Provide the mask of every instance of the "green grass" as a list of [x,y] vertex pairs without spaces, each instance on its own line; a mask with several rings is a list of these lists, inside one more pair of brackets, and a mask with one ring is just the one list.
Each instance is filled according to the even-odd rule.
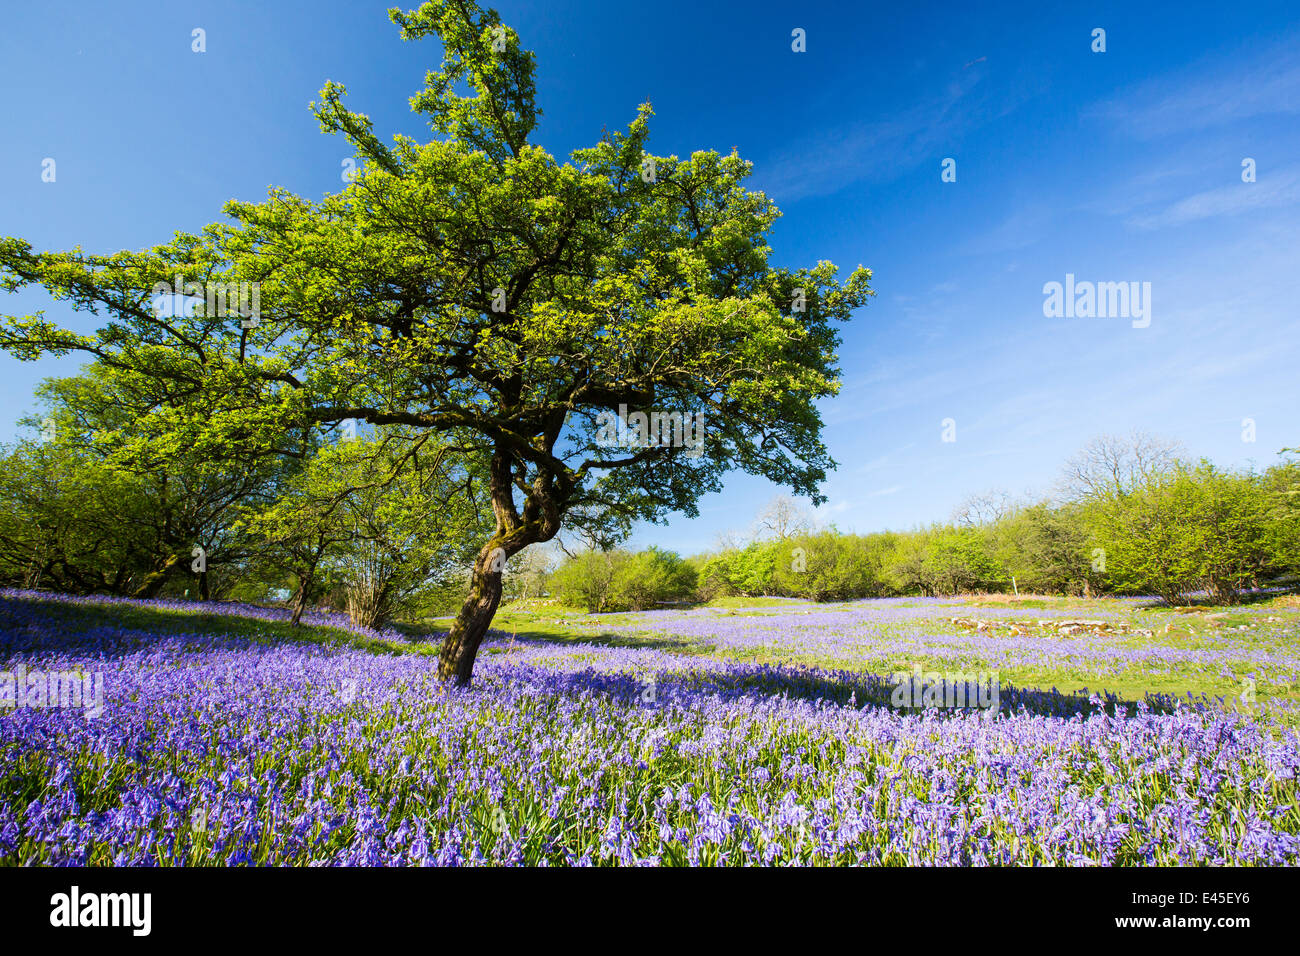
[[785,608],[796,607],[811,603],[796,599],[773,597],[720,596],[702,606],[718,608],[744,609],[761,608]]
[[[1173,608],[1139,605],[1107,598],[1034,597],[993,599],[976,597],[938,607],[925,627],[930,634],[968,634],[950,621],[951,617],[979,617],[983,607],[1027,612],[1004,620],[1022,625],[1033,638],[1049,644],[1058,639],[1053,632],[1037,629],[1034,611],[1049,608],[1066,609],[1079,618],[1110,616],[1134,630],[1097,639],[1118,649],[1157,645],[1183,648],[1220,649],[1225,639],[1247,649],[1295,658],[1300,649],[1300,609],[1292,596],[1248,606]],[[718,649],[705,640],[678,637],[654,628],[649,618],[636,613],[589,615],[578,609],[551,606],[518,611],[503,608],[493,626],[504,632],[560,644],[590,643],[605,646],[651,647],[686,655],[705,655],[751,663],[808,665],[880,673],[894,673],[902,663],[895,657],[866,653],[852,660],[767,646]],[[1226,706],[1240,707],[1241,677],[1257,670],[1251,661],[1230,659],[1223,664],[1172,663],[1168,673],[1156,673],[1142,664],[1089,661],[1077,666],[1014,666],[971,658],[968,665],[997,671],[1002,680],[1017,686],[1070,693],[1105,691],[1133,701],[1151,693],[1224,699]],[[732,597],[710,604],[719,617],[767,617],[779,610],[824,612],[832,608],[777,599]],[[1300,685],[1289,681],[1260,679],[1255,686],[1256,700],[1300,703]],[[951,670],[953,662],[920,654],[906,660],[929,670]],[[880,636],[889,638],[900,624],[881,624]],[[925,606],[924,602],[899,599],[900,606]],[[635,627],[634,631],[610,632],[611,627]],[[1151,630],[1152,636],[1135,633],[1139,629]],[[1233,677],[1222,676],[1226,665]]]

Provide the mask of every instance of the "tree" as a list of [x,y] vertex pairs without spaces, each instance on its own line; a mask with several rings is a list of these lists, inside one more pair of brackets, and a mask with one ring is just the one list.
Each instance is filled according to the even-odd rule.
[[583,607],[590,613],[600,613],[610,608],[614,581],[619,568],[629,560],[628,553],[620,550],[610,551],[591,550],[572,557],[556,570],[551,580],[552,591],[562,604],[573,607]]
[[1015,579],[1019,588],[1032,591],[1078,594],[1090,594],[1101,586],[1104,576],[1099,563],[1093,561],[1090,543],[1091,539],[1084,508],[1075,504],[1053,508],[1046,502],[1038,502],[1005,517],[994,529],[997,553],[1001,564]]
[[341,585],[353,622],[367,628],[381,625],[394,609],[409,604],[414,596],[428,588],[442,586],[464,568],[473,556],[466,548],[485,531],[486,504],[481,493],[482,476],[466,468],[467,460],[435,433],[412,433],[387,425],[372,435],[322,446],[287,482],[276,501],[246,517],[241,527],[257,546],[256,557],[295,581],[291,623],[296,625],[309,601],[322,590],[323,577]]
[[786,540],[775,566],[775,593],[785,596],[806,598],[815,601],[848,600],[884,594],[888,589],[884,581],[884,557],[892,542],[893,535],[879,534],[866,536],[841,534],[831,529],[825,529],[816,533],[804,534]]
[[757,516],[755,538],[769,533],[780,541],[801,534],[808,534],[813,530],[814,520],[807,510],[789,495],[778,495],[770,499]]
[[114,390],[112,377],[94,363],[79,375],[45,381],[37,390],[47,409],[43,418],[27,417],[23,423],[42,432],[42,440],[19,443],[7,461],[2,494],[12,519],[3,532],[4,560],[25,562],[32,586],[49,585],[75,593],[106,593],[147,599],[190,579],[202,600],[228,588],[245,569],[249,554],[237,528],[241,516],[271,500],[283,471],[276,459],[260,459],[243,468],[217,467],[182,450],[165,458],[124,454],[115,436],[130,428],[132,410],[129,398]]
[[556,554],[542,546],[535,546],[521,553],[503,579],[504,599],[526,601],[543,596],[556,559]]
[[1060,485],[1067,501],[1095,501],[1124,494],[1175,466],[1182,451],[1182,444],[1135,429],[1129,436],[1101,435],[1094,438],[1064,465]]
[[[1279,570],[1285,574],[1300,576],[1300,459],[1286,459],[1269,468],[1262,477],[1263,489],[1267,501],[1269,517],[1277,532]],[[1300,449],[1282,449],[1281,454],[1300,454]]]
[[385,426],[372,438],[345,442],[325,480],[326,488],[343,484],[348,488],[339,510],[348,543],[332,562],[346,590],[349,614],[355,624],[371,628],[384,624],[394,612],[419,605],[423,596],[459,575],[474,558],[478,542],[491,530],[481,474],[473,460],[458,457],[459,448],[437,432],[413,433],[404,428]]
[[631,610],[644,610],[663,604],[686,601],[693,596],[697,583],[697,573],[693,567],[674,552],[653,546],[634,554],[617,570],[612,584],[614,608]]
[[995,524],[1014,513],[1017,504],[1006,490],[995,489],[969,496],[960,503],[954,511],[952,516],[954,523],[961,527],[972,528]]
[[[794,271],[770,265],[767,236],[779,210],[766,196],[743,187],[752,165],[738,156],[700,150],[685,159],[646,152],[651,108],[645,103],[629,126],[560,162],[530,140],[537,122],[533,58],[495,13],[458,0],[432,0],[414,11],[390,13],[405,40],[439,36],[444,59],[410,103],[436,134],[428,144],[401,135],[384,145],[367,117],[344,107],[345,88],[328,81],[314,110],[324,131],[345,135],[361,161],[360,175],[340,193],[315,202],[275,189],[266,203],[229,202],[230,220],[141,253],[38,253],[19,238],[0,239],[0,286],[10,291],[35,283],[79,309],[108,312],[110,320],[93,335],[78,335],[36,315],[6,318],[0,344],[21,359],[82,350],[156,400],[133,427],[141,441],[216,458],[298,453],[312,432],[349,419],[470,435],[486,464],[495,528],[477,552],[467,597],[440,652],[439,675],[465,685],[500,599],[505,561],[532,544],[551,540],[579,507],[652,522],[676,511],[695,517],[700,494],[719,490],[725,473],[743,469],[815,499],[831,461],[824,447],[816,401],[838,391],[838,323],[869,298],[870,271],[860,267],[842,284],[830,262]],[[248,281],[259,292],[257,307],[231,316],[206,307],[176,317],[159,315],[152,301],[173,278],[226,288]]]
[[63,592],[130,595],[140,584],[158,557],[155,542],[141,533],[150,526],[152,500],[141,484],[101,464],[82,448],[60,441],[21,441],[0,457],[0,579],[7,585],[25,588],[54,588]]

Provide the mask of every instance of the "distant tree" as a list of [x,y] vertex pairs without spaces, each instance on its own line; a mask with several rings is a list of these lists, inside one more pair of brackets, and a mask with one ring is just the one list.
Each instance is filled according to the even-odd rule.
[[708,602],[720,597],[731,596],[739,592],[732,583],[732,565],[739,550],[733,548],[723,550],[719,553],[698,557],[695,562],[697,569],[697,597],[703,602]]
[[813,531],[815,521],[810,512],[789,495],[776,495],[760,510],[755,523],[755,537],[771,536],[779,540],[783,540]]
[[734,529],[726,529],[716,533],[714,540],[714,550],[720,552],[742,549],[745,543],[742,533]]
[[1102,435],[1093,439],[1064,465],[1061,480],[1061,489],[1066,499],[1073,501],[1094,501],[1123,494],[1173,468],[1182,454],[1182,446],[1177,441],[1162,439],[1140,430],[1135,430],[1128,436]]
[[1020,589],[1048,593],[1089,594],[1101,588],[1105,580],[1102,563],[1094,560],[1092,553],[1092,534],[1087,518],[1080,506],[1072,505],[1053,507],[1046,501],[1026,507],[1003,519],[994,530],[997,553],[1001,563]]
[[[1278,556],[1282,571],[1293,576],[1300,576],[1300,459],[1290,458],[1270,467],[1262,477],[1263,491],[1268,501],[1268,514],[1277,531]],[[1300,454],[1300,449],[1282,449],[1282,454]]]
[[926,552],[922,564],[922,572],[929,594],[952,595],[976,591],[1000,589],[1006,581],[1003,570],[994,555],[992,537],[985,529],[942,527],[934,529],[926,545]]
[[1016,508],[1016,503],[1010,494],[1003,490],[996,489],[970,495],[960,503],[954,511],[952,516],[954,523],[961,527],[972,528],[994,524],[1013,513]]
[[613,584],[617,571],[629,558],[626,551],[589,551],[572,557],[557,569],[551,577],[550,585],[556,598],[564,605],[584,608],[591,613],[599,613],[609,609],[612,598]]
[[616,570],[612,584],[612,609],[625,610],[643,610],[666,604],[689,600],[694,595],[697,583],[697,574],[694,568],[674,552],[656,547],[633,554]]
[[828,528],[818,532],[796,536],[784,541],[774,569],[774,580],[771,593],[817,601],[833,601],[882,596],[890,591],[885,579],[885,562],[892,545],[893,535],[847,535]]
[[1172,605],[1193,592],[1204,588],[1216,602],[1234,603],[1241,590],[1254,586],[1279,565],[1279,525],[1268,515],[1268,501],[1259,475],[1226,473],[1205,460],[1196,466],[1183,466],[1150,478],[1122,498],[1112,499],[1102,511],[1101,536],[1110,572],[1116,574],[1132,588],[1156,594]]
[[525,601],[541,597],[556,563],[557,554],[540,546],[527,549],[517,557],[504,578],[504,595],[507,600],[520,600]]
[[733,588],[739,593],[751,596],[767,595],[773,592],[777,565],[784,551],[779,541],[766,540],[753,542],[733,556],[729,569],[729,579]]

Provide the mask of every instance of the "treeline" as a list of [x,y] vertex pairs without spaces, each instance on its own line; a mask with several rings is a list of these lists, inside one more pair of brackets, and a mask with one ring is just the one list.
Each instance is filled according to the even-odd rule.
[[1300,579],[1300,464],[1289,459],[1260,473],[1225,471],[1206,461],[1191,463],[1160,454],[1152,461],[1141,453],[1145,435],[1126,443],[1099,439],[1066,469],[1071,480],[1055,499],[1017,505],[1001,495],[972,499],[951,522],[911,531],[856,534],[792,527],[788,520],[768,524],[777,532],[746,544],[685,560],[667,551],[587,553],[565,563],[552,578],[551,591],[563,603],[605,611],[636,609],[729,596],[783,596],[823,601],[908,595],[937,596],[1016,591],[1064,595],[1151,594],[1175,604],[1200,591],[1221,603],[1236,602],[1244,590]]
[[[92,366],[83,375],[47,381],[39,391],[48,414],[26,421],[35,437],[0,449],[0,585],[83,594],[288,602],[295,622],[308,606],[344,609],[363,627],[453,611],[464,599],[470,565],[494,527],[484,450],[470,435],[409,430],[399,427],[267,435],[267,453],[238,457],[221,448],[184,446],[144,428],[132,407],[154,401],[109,369]],[[1202,590],[1221,602],[1234,602],[1244,590],[1300,577],[1300,463],[1288,457],[1261,472],[1230,471],[1185,460],[1168,444],[1138,433],[1126,439],[1097,438],[1066,465],[1061,486],[1050,500],[1015,503],[1003,494],[972,497],[949,522],[917,530],[859,535],[821,528],[791,499],[776,499],[759,517],[751,540],[688,559],[658,547],[635,553],[618,547],[629,525],[594,506],[575,507],[564,520],[596,546],[551,569],[549,552],[532,547],[512,557],[504,573],[505,599],[549,596],[592,611],[636,610],[736,595],[774,595],[828,601],[872,597],[1018,591],[1064,594],[1145,593],[1176,603]]]

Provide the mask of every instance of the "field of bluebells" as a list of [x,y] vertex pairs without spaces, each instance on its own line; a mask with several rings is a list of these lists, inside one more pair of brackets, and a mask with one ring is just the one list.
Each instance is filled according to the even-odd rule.
[[[565,619],[559,635],[504,624],[482,648],[471,689],[447,689],[435,679],[436,636],[357,632],[330,615],[311,615],[302,635],[291,637],[281,611],[248,606],[77,599],[0,591],[0,669],[103,673],[103,713],[93,718],[77,708],[11,707],[0,713],[0,861],[11,865],[900,864],[976,865],[1293,864],[1300,860],[1300,743],[1293,724],[1299,612],[1292,605],[1243,610],[1230,619],[1160,616],[1120,601],[1087,613],[1147,625],[1153,636],[961,631],[950,619],[965,614],[1005,622],[1079,613],[1069,608],[971,607],[955,601],[899,600],[730,610],[715,608]],[[901,709],[891,706],[892,674],[914,663],[937,669],[982,669],[1002,675],[998,709]],[[1223,694],[1109,694],[1146,672],[1153,687],[1224,688]],[[1245,680],[1253,691],[1247,704],[1226,693]],[[1006,679],[1042,674],[1035,684]]]

